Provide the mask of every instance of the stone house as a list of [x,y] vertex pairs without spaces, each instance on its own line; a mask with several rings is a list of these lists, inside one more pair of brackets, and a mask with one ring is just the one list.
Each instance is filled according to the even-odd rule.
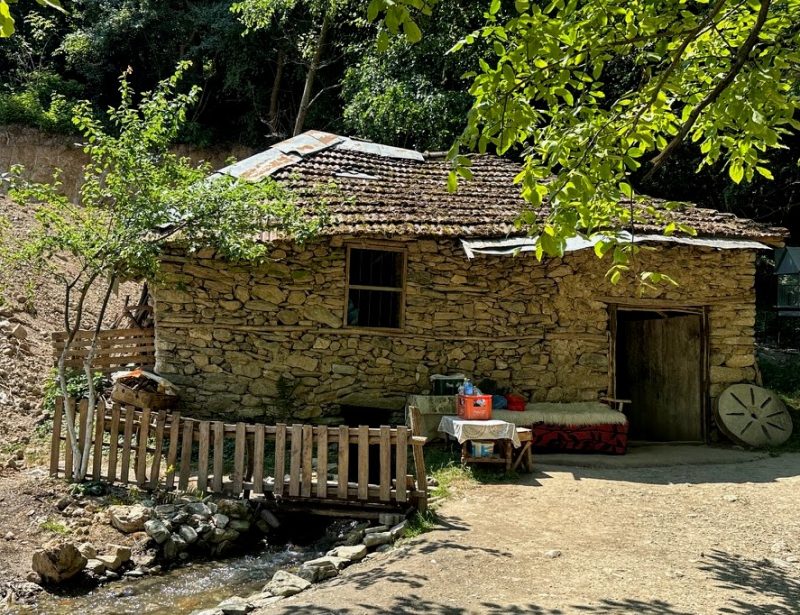
[[574,241],[563,257],[537,261],[513,224],[523,204],[512,180],[519,170],[516,163],[490,156],[475,157],[472,179],[452,194],[446,190],[448,162],[414,152],[311,131],[219,171],[254,182],[269,175],[294,189],[301,204],[320,198],[320,186],[336,185],[324,195],[329,220],[322,234],[310,245],[272,240],[271,260],[259,268],[225,262],[209,251],[187,254],[176,247],[162,262],[163,281],[153,289],[156,336],[156,370],[178,384],[185,407],[199,416],[264,419],[289,414],[296,420],[339,422],[360,408],[359,421],[384,422],[403,407],[406,394],[429,392],[431,374],[461,372],[478,381],[487,378],[534,401],[591,401],[608,394],[633,398],[631,425],[633,437],[661,440],[705,440],[713,435],[712,402],[728,384],[756,380],[754,345],[756,251],[782,242],[783,231],[710,210],[690,207],[676,215],[697,230],[697,237],[663,237],[657,226],[643,222],[632,230],[645,247],[638,260],[640,267],[672,275],[681,285],[660,287],[643,295],[633,282],[611,285],[606,278],[609,262],[596,257],[588,242]]

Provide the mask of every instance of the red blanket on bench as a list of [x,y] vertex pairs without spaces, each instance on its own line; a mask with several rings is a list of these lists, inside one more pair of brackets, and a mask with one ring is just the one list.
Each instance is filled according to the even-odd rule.
[[569,426],[545,424],[533,424],[532,429],[532,449],[537,452],[576,452],[618,454],[624,454],[627,448],[628,432],[628,424],[602,424],[587,426]]

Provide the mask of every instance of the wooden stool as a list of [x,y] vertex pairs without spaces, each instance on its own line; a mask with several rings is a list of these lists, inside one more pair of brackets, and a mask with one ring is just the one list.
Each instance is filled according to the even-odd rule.
[[532,452],[531,448],[532,444],[532,431],[528,428],[517,427],[517,434],[522,446],[515,456],[511,469],[516,470],[523,462],[528,472],[533,472],[533,467]]

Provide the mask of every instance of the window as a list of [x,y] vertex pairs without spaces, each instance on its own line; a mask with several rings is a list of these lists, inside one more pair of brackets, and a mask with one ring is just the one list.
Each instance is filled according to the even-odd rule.
[[402,326],[405,278],[405,251],[399,248],[365,248],[348,246],[346,310],[345,321],[348,327],[387,328],[397,329]]

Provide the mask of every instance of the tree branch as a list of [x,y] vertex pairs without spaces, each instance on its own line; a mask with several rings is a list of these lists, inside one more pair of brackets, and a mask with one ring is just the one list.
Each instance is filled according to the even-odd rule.
[[762,29],[767,19],[772,0],[762,0],[758,14],[752,29],[747,38],[739,48],[734,62],[724,77],[705,97],[692,111],[687,119],[667,146],[652,160],[653,166],[642,179],[647,181],[679,147],[694,125],[703,111],[710,105],[717,100],[722,93],[729,87],[746,63],[750,53],[757,43]]

